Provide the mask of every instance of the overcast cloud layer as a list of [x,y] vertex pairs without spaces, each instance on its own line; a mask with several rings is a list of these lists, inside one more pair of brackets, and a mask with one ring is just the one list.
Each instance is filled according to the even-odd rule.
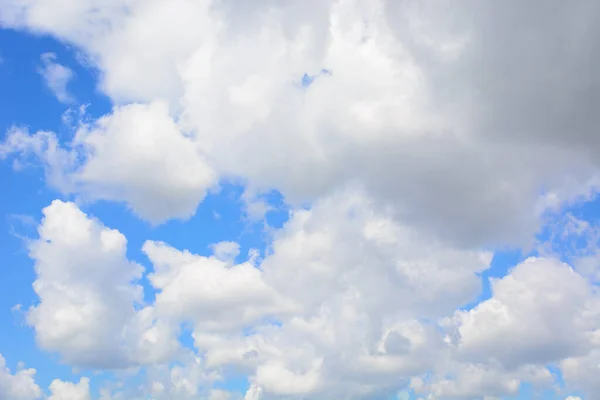
[[[572,235],[589,239],[591,248],[561,260],[552,244],[535,242],[547,216],[595,196],[600,177],[600,114],[596,110],[600,100],[600,2],[589,0],[476,1],[356,0],[283,1],[137,0],[0,0],[1,26],[51,36],[76,47],[87,63],[102,72],[98,88],[113,100],[113,111],[95,120],[80,106],[70,110],[71,140],[61,142],[55,133],[14,126],[0,145],[0,158],[32,159],[44,165],[47,184],[75,202],[56,200],[45,209],[38,227],[39,238],[27,244],[37,274],[33,287],[40,301],[26,313],[39,345],[71,366],[102,370],[145,367],[147,381],[141,389],[105,389],[102,400],[126,398],[185,399],[380,399],[409,389],[425,399],[489,399],[518,393],[522,381],[541,389],[553,389],[559,368],[568,388],[600,400],[600,299],[594,226],[573,218],[552,228],[566,242]],[[293,210],[285,226],[269,231],[270,246],[263,258],[251,254],[238,264],[239,245],[231,241],[215,244],[212,257],[197,255],[162,242],[146,241],[141,250],[148,258],[147,269],[127,258],[126,236],[80,210],[81,204],[102,200],[123,203],[138,217],[153,224],[192,217],[208,192],[226,181],[244,184],[249,205],[264,192],[279,191]],[[467,309],[482,293],[481,273],[489,268],[495,250],[510,246],[528,252],[539,244],[540,251],[491,283],[491,297]],[[35,399],[43,396],[32,369],[8,370],[0,356],[0,398]],[[60,102],[77,104],[67,87],[73,73],[52,54],[43,54],[40,73]],[[87,378],[75,383],[56,381],[49,387],[50,400],[91,399]],[[248,375],[252,387],[244,395],[213,389],[213,382],[227,378],[232,370]],[[182,324],[193,327],[193,352],[177,341]],[[146,278],[157,294],[150,304],[145,303],[141,278]]]

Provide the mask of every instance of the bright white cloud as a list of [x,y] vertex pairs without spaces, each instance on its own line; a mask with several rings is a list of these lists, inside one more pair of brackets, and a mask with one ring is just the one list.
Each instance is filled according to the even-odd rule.
[[468,364],[459,363],[447,365],[445,369],[441,369],[439,373],[425,379],[417,377],[411,380],[411,387],[419,394],[428,395],[432,398],[451,399],[498,399],[502,396],[517,395],[523,381],[533,384],[539,387],[550,388],[554,380],[548,369],[538,366],[528,366],[510,370],[505,370],[492,364]]
[[49,184],[66,193],[76,192],[83,200],[111,200],[124,202],[139,216],[153,223],[159,223],[171,218],[186,219],[193,215],[208,189],[216,183],[216,176],[190,138],[185,135],[169,115],[167,105],[161,101],[146,105],[136,104],[114,108],[112,113],[92,123],[80,123],[73,141],[68,148],[61,148],[54,133],[48,132],[38,132],[32,135],[21,129],[13,129],[0,146],[0,157],[5,158],[14,152],[24,156],[33,155],[44,161]]
[[63,103],[73,103],[75,99],[68,90],[68,85],[75,75],[71,69],[63,65],[56,62],[56,54],[52,53],[45,53],[41,55],[42,66],[37,70],[44,79],[47,86],[58,100]]
[[29,244],[31,258],[35,261],[36,280],[32,285],[40,301],[30,309],[26,320],[35,330],[38,344],[44,349],[59,353],[64,361],[77,366],[108,368],[124,367],[140,363],[160,361],[173,352],[175,344],[167,326],[156,320],[152,306],[136,310],[136,305],[142,305],[142,287],[133,282],[141,277],[143,267],[126,259],[126,239],[119,231],[107,228],[78,209],[76,205],[56,200],[43,210],[44,218],[38,229],[40,237]]
[[27,369],[21,368],[14,373],[11,372],[6,365],[4,357],[0,354],[0,399],[23,400],[32,400],[40,398],[42,393],[40,388],[35,381],[36,370],[31,368]]
[[[436,364],[436,358],[445,352],[442,337],[434,326],[417,321],[420,317],[437,318],[472,300],[481,288],[477,274],[489,266],[490,254],[451,248],[397,224],[384,212],[378,211],[374,203],[360,191],[348,189],[318,203],[309,211],[297,211],[281,231],[276,232],[272,247],[258,269],[248,262],[237,265],[227,264],[215,257],[203,257],[175,250],[161,243],[147,242],[143,248],[155,267],[149,281],[159,290],[156,300],[157,311],[194,324],[194,339],[209,368],[235,366],[252,370],[253,382],[266,395],[300,395],[331,396],[337,393],[355,396],[379,394],[401,388],[413,374],[421,374]],[[244,334],[244,328],[253,326],[253,334]]]
[[[41,301],[29,311],[28,321],[35,329],[41,347],[58,353],[70,364],[106,368],[147,365],[166,359],[176,348],[173,329],[181,323],[190,322],[200,358],[151,377],[145,390],[156,398],[210,396],[208,390],[224,368],[247,370],[253,386],[246,396],[278,397],[307,395],[326,398],[338,394],[360,399],[392,393],[410,385],[417,393],[463,399],[487,395],[501,396],[516,393],[524,380],[547,388],[554,380],[544,365],[560,362],[567,382],[588,391],[595,381],[586,377],[589,353],[598,343],[600,304],[592,286],[569,266],[549,258],[531,258],[515,267],[507,276],[494,282],[492,297],[469,311],[453,311],[476,298],[481,289],[478,274],[490,266],[490,253],[457,249],[399,223],[361,190],[348,188],[319,201],[309,210],[296,210],[283,228],[275,231],[270,249],[258,266],[249,261],[236,265],[231,257],[239,251],[237,243],[223,242],[213,246],[214,256],[205,257],[178,250],[160,242],[147,241],[142,248],[154,266],[148,280],[158,291],[154,304],[136,311],[134,305],[140,302],[141,288],[131,281],[140,278],[141,267],[125,259],[126,238],[85,215],[72,203],[54,202],[46,208],[39,230],[40,238],[29,245],[36,264],[37,279],[33,286]],[[65,390],[83,390],[81,384],[55,384]]]
[[597,377],[600,372],[600,351],[598,350],[600,345],[600,335],[596,334],[595,337],[594,350],[587,354],[577,357],[567,358],[561,361],[560,366],[565,380],[569,386],[575,389],[580,390],[589,397],[583,397],[594,400],[598,395],[600,387]]
[[187,218],[194,214],[197,206],[204,197],[207,189],[215,183],[215,175],[203,159],[193,142],[183,133],[175,122],[169,117],[167,105],[161,102],[156,102],[148,105],[130,105],[116,108],[112,114],[97,121],[91,126],[83,125],[77,133],[76,142],[84,147],[88,158],[82,167],[73,174],[72,178],[79,185],[81,193],[94,199],[102,199],[124,201],[141,217],[155,223],[161,222],[169,218]]
[[[464,244],[526,243],[538,227],[539,190],[560,194],[559,202],[571,199],[572,194],[561,190],[566,183],[586,183],[596,172],[596,155],[586,150],[596,144],[597,113],[587,112],[597,86],[590,66],[597,57],[597,4],[588,2],[576,5],[556,1],[553,8],[543,2],[483,4],[470,0],[458,6],[446,0],[431,8],[412,1],[364,0],[261,2],[248,9],[230,1],[178,0],[173,2],[124,0],[74,2],[8,0],[2,20],[5,25],[50,33],[83,49],[103,73],[102,89],[119,103],[168,101],[170,114],[183,123],[196,144],[214,164],[218,175],[241,177],[258,189],[279,188],[291,201],[311,200],[349,181],[360,180],[377,200],[393,206],[400,218],[422,229]],[[153,189],[160,198],[166,194],[137,175],[128,174],[128,186],[98,169],[88,189],[98,186],[103,196],[135,203]],[[179,208],[166,199],[147,208],[166,217],[189,215],[192,202],[202,200],[199,189]],[[309,88],[302,88],[299,82],[304,74],[316,76]],[[515,16],[510,24],[497,22],[497,15]],[[182,186],[205,187],[207,179]]]
[[217,246],[216,257],[204,257],[176,250],[163,243],[149,241],[144,244],[143,250],[154,266],[154,272],[148,276],[151,283],[159,292],[156,296],[155,306],[158,312],[180,320],[194,321],[199,329],[218,332],[248,326],[273,313],[282,312],[291,307],[286,300],[271,288],[262,280],[260,271],[250,262],[231,266],[231,260],[222,260]]
[[[503,245],[530,246],[543,214],[575,199],[590,198],[598,188],[598,113],[593,109],[599,88],[594,68],[600,61],[599,2],[530,1],[520,2],[441,1],[433,5],[417,1],[371,0],[257,1],[248,6],[232,0],[5,0],[0,7],[0,24],[51,35],[80,48],[101,73],[100,89],[116,103],[111,113],[95,121],[81,120],[71,143],[59,143],[55,133],[13,129],[0,146],[0,157],[32,154],[44,162],[48,184],[85,201],[106,200],[124,202],[138,216],[153,223],[192,216],[208,190],[222,179],[245,183],[245,212],[250,219],[261,219],[270,208],[260,194],[276,188],[295,209],[284,229],[275,231],[265,258],[236,263],[240,245],[229,241],[216,244],[207,258],[153,240],[142,248],[154,267],[148,278],[157,292],[155,303],[139,310],[141,268],[125,258],[126,238],[83,214],[74,204],[57,201],[46,209],[38,240],[30,246],[37,273],[35,289],[41,301],[28,314],[42,348],[57,352],[70,364],[109,367],[146,364],[166,359],[177,345],[171,340],[179,322],[191,323],[200,362],[169,369],[145,389],[157,398],[209,396],[198,389],[230,366],[248,373],[252,384],[245,397],[254,400],[273,397],[356,398],[388,395],[410,385],[425,397],[488,398],[516,393],[523,379],[543,387],[551,381],[546,364],[560,365],[568,385],[595,394],[600,302],[593,281],[597,279],[597,251],[569,260],[574,268],[558,261],[554,249],[524,262],[493,282],[491,298],[464,310],[481,292],[480,273],[490,267],[491,253],[482,249]],[[53,79],[59,100],[70,78],[49,55],[45,71],[58,70]],[[300,83],[306,73],[311,85]]]
[[79,383],[64,382],[59,380],[54,380],[49,387],[51,393],[47,400],[93,400],[90,394],[89,379],[87,378],[81,378]]
[[233,263],[236,257],[239,255],[240,247],[238,243],[229,241],[224,241],[212,245],[211,247],[213,251],[215,257],[219,260],[224,262]]
[[600,327],[600,300],[594,287],[567,265],[551,259],[530,258],[514,268],[508,275],[492,283],[493,297],[481,303],[471,310],[457,312],[455,318],[458,351],[460,356],[482,362],[496,362],[508,368],[528,364],[545,364],[558,361],[570,355],[586,355],[595,345],[596,330]]

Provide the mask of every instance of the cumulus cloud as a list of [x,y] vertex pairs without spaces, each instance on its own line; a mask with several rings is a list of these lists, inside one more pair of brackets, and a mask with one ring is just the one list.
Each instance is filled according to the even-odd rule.
[[154,266],[154,272],[147,276],[153,287],[160,291],[156,296],[155,306],[158,312],[162,312],[180,320],[194,321],[198,328],[219,332],[251,325],[266,315],[284,310],[292,306],[286,304],[286,300],[271,288],[262,280],[260,271],[250,262],[232,266],[230,260],[222,260],[219,251],[223,245],[216,247],[216,257],[204,257],[177,250],[163,243],[148,241],[143,245],[143,250]]
[[522,381],[526,381],[540,387],[549,388],[554,379],[548,369],[542,367],[530,366],[510,370],[506,370],[490,364],[463,364],[459,363],[453,365],[425,380],[418,377],[411,379],[411,388],[417,393],[428,395],[432,398],[451,399],[498,399],[502,396],[518,394]]
[[142,363],[159,361],[169,355],[175,345],[169,327],[156,320],[153,307],[142,307],[142,288],[134,282],[140,278],[143,271],[143,267],[126,259],[126,239],[119,231],[104,227],[101,223],[87,216],[75,204],[62,202],[57,200],[43,210],[44,218],[38,229],[39,238],[29,244],[30,256],[35,262],[36,279],[32,286],[40,302],[29,309],[26,321],[34,328],[37,341],[41,348],[58,353],[64,361],[72,365],[101,368],[122,368]]
[[569,387],[579,390],[587,396],[586,398],[594,400],[598,397],[600,386],[596,377],[600,370],[600,352],[598,349],[600,342],[596,334],[594,350],[585,355],[577,357],[572,357],[562,360],[560,364],[563,375]]
[[13,128],[0,146],[0,157],[4,158],[16,153],[26,156],[33,155],[43,162],[50,184],[64,193],[75,193],[85,201],[98,200],[110,200],[123,202],[139,216],[153,223],[159,223],[171,218],[185,219],[193,215],[208,189],[215,184],[215,174],[191,140],[186,136],[168,114],[167,104],[159,101],[147,105],[135,104],[115,108],[112,113],[90,124],[81,121],[73,141],[66,147],[61,147],[54,132],[38,132],[31,134],[23,129]]
[[152,222],[161,222],[169,218],[186,218],[194,214],[198,203],[204,198],[206,191],[214,182],[215,176],[192,142],[169,116],[167,105],[161,102],[157,102],[147,105],[130,105],[117,108],[109,115],[97,121],[91,126],[83,126],[77,133],[76,142],[82,145],[90,155],[85,163],[73,176],[74,181],[81,185],[81,193],[94,199],[102,199],[124,201],[139,215]]
[[[595,378],[600,313],[596,243],[590,244],[590,254],[560,261],[554,247],[515,266],[506,276],[493,280],[491,297],[466,309],[481,293],[481,273],[491,265],[492,249],[507,245],[528,248],[548,211],[556,212],[569,202],[592,198],[598,187],[599,114],[594,109],[600,86],[595,67],[600,61],[600,2],[528,1],[481,2],[365,0],[261,1],[244,4],[231,0],[27,0],[5,0],[0,7],[1,25],[51,35],[81,50],[101,73],[99,88],[115,102],[112,112],[95,120],[80,120],[70,143],[60,143],[55,133],[12,129],[0,146],[0,157],[32,155],[43,162],[48,184],[84,201],[105,200],[123,202],[138,216],[153,223],[192,216],[208,190],[223,179],[243,183],[246,216],[259,220],[271,208],[260,195],[275,188],[294,209],[285,227],[274,231],[264,258],[238,262],[239,245],[229,241],[214,245],[212,256],[203,257],[158,241],[147,241],[142,248],[153,267],[147,278],[157,293],[155,302],[140,309],[142,268],[125,257],[125,236],[82,213],[74,204],[57,201],[46,209],[39,237],[30,247],[37,274],[34,288],[40,299],[27,316],[42,348],[59,353],[70,364],[112,368],[165,361],[176,346],[172,337],[179,323],[191,324],[198,360],[152,381],[147,392],[158,396],[209,396],[197,388],[213,380],[206,377],[233,368],[251,377],[246,399],[295,398],[372,398],[411,387],[421,395],[454,398],[489,398],[517,393],[523,380],[546,387],[553,379],[546,367],[559,365],[568,384],[592,396],[599,391]],[[573,221],[572,231],[588,234],[594,230]],[[59,65],[48,55],[46,67]]]
[[[349,181],[360,180],[379,201],[394,206],[398,218],[462,244],[524,244],[538,227],[540,192],[561,193],[560,202],[568,201],[574,193],[560,191],[567,181],[584,184],[596,173],[597,159],[595,155],[597,114],[588,111],[598,87],[591,67],[598,56],[596,15],[598,6],[590,1],[574,5],[556,0],[550,8],[543,2],[483,4],[471,0],[458,6],[447,0],[431,7],[415,2],[345,0],[309,2],[262,2],[249,9],[232,2],[178,0],[167,5],[160,1],[112,1],[66,2],[60,8],[51,0],[28,2],[9,0],[5,6],[4,25],[49,33],[83,49],[104,75],[100,87],[118,103],[168,101],[170,112],[185,125],[196,143],[215,164],[218,175],[242,177],[258,188],[279,188],[290,201],[309,201]],[[128,194],[119,194],[133,202],[151,188],[137,175]],[[108,172],[91,181],[101,187],[103,197],[117,197],[115,187],[102,187],[112,176]],[[174,216],[189,215],[191,200]],[[300,84],[305,73],[314,77],[309,86]],[[171,206],[167,200],[151,208]]]
[[558,361],[570,355],[586,355],[595,345],[596,331],[600,325],[600,299],[595,288],[585,278],[578,274],[569,266],[553,259],[530,258],[517,266],[506,276],[492,283],[493,296],[469,311],[456,312],[455,321],[457,325],[458,349],[461,356],[482,362],[491,361],[497,362],[508,368],[526,364],[545,364]]
[[0,354],[0,398],[4,399],[23,400],[33,400],[41,397],[41,390],[35,381],[36,370],[31,368],[27,369],[20,368],[14,373],[11,372],[6,365],[4,357]]
[[64,382],[59,380],[55,380],[51,383],[49,388],[51,393],[47,400],[91,400],[89,382],[89,378],[81,378],[79,383]]
[[67,87],[69,83],[75,76],[74,72],[69,68],[56,62],[57,58],[55,53],[45,53],[41,55],[42,66],[38,70],[39,74],[43,77],[47,86],[58,100],[62,103],[73,103],[75,100],[69,91]]
[[[480,290],[479,273],[489,266],[491,255],[485,252],[465,251],[449,247],[398,224],[385,212],[378,211],[373,201],[359,191],[350,188],[317,203],[312,209],[295,212],[284,228],[276,232],[270,251],[257,268],[249,262],[231,266],[215,257],[203,257],[176,250],[161,243],[147,242],[143,248],[155,267],[148,279],[158,291],[155,306],[158,312],[167,309],[170,316],[193,323],[195,344],[210,368],[234,366],[252,371],[253,383],[267,396],[309,395],[327,397],[335,394],[353,396],[379,395],[401,388],[413,374],[424,373],[446,349],[442,337],[434,325],[418,321],[421,317],[437,318],[472,300]],[[252,327],[252,334],[246,332],[246,327]]]
[[[598,342],[600,306],[594,286],[571,267],[551,258],[529,258],[492,284],[492,297],[467,311],[454,311],[475,299],[481,290],[480,273],[489,267],[492,253],[461,249],[397,222],[392,211],[379,208],[378,202],[356,187],[349,187],[316,202],[311,209],[295,210],[284,227],[273,232],[272,242],[264,258],[236,264],[233,257],[240,249],[235,242],[222,242],[212,247],[214,255],[206,257],[179,250],[161,242],[147,241],[142,248],[154,267],[147,279],[157,292],[154,304],[140,308],[142,291],[136,283],[144,269],[126,258],[126,237],[80,211],[75,204],[55,201],[44,210],[44,218],[39,227],[39,239],[30,242],[30,255],[34,259],[37,277],[33,287],[41,301],[29,310],[27,320],[35,330],[40,347],[58,353],[68,364],[98,368],[120,368],[147,364],[149,380],[143,391],[158,398],[208,396],[215,380],[226,379],[231,368],[247,372],[252,385],[245,397],[274,398],[293,396],[366,398],[388,395],[409,386],[419,394],[455,398],[516,394],[524,381],[548,388],[555,379],[544,366],[560,364],[566,381],[580,389],[593,391],[594,380],[588,377],[586,365],[593,365],[594,349]],[[176,367],[159,367],[178,349],[174,334],[181,323],[191,324],[198,357]],[[76,384],[59,382],[50,387],[56,397],[71,391],[85,396],[87,381]]]

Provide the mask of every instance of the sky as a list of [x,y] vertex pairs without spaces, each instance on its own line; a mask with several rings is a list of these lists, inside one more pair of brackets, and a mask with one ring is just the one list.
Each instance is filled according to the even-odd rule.
[[306,0],[240,2],[231,0],[0,0],[0,400],[526,400],[600,400],[600,199],[600,117],[595,106],[600,95],[600,3],[589,0],[480,1]]

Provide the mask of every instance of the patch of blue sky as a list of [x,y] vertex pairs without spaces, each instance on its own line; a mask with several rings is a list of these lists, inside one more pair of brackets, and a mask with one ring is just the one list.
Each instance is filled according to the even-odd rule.
[[306,73],[302,76],[301,81],[301,85],[303,88],[307,88],[319,77],[325,75],[330,75],[333,73],[329,70],[324,68],[321,71],[316,74],[312,74]]

